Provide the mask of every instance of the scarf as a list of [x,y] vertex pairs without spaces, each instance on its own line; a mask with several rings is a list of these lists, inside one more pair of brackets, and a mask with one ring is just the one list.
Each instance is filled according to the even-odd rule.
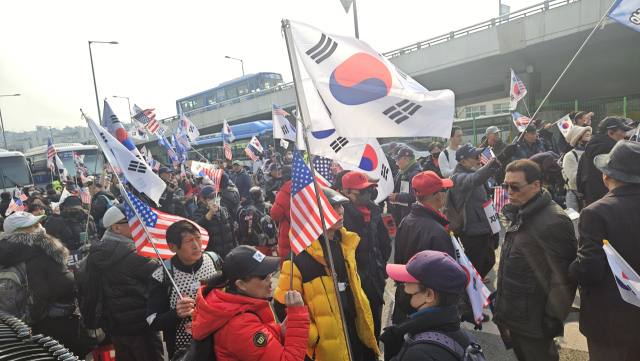
[[413,164],[417,163],[417,159],[414,158],[402,171],[400,174],[400,177],[403,177],[406,172],[410,169]]
[[359,212],[363,214],[366,225],[367,224],[369,223],[371,215],[371,211],[365,206],[356,206]]

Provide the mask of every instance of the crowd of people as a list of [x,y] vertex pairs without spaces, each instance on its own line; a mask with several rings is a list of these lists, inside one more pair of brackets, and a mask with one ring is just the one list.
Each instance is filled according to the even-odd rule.
[[[607,239],[633,269],[640,270],[640,245],[633,236],[640,233],[640,213],[634,212],[640,199],[640,143],[624,140],[633,129],[625,119],[609,117],[599,122],[595,135],[590,125],[593,113],[573,112],[574,125],[566,136],[554,136],[545,120],[534,120],[510,145],[502,139],[498,127],[487,127],[485,140],[477,146],[464,143],[462,129],[454,125],[449,139],[427,145],[430,155],[419,160],[412,149],[391,142],[387,156],[394,179],[394,190],[382,203],[376,203],[378,182],[363,172],[334,169],[335,183],[321,190],[340,220],[331,227],[304,251],[294,255],[290,246],[292,151],[281,155],[271,148],[249,168],[239,161],[210,161],[224,171],[217,180],[161,166],[157,173],[167,186],[157,203],[128,184],[122,185],[106,164],[99,175],[56,180],[42,189],[23,187],[15,193],[2,192],[0,206],[4,234],[0,236],[0,282],[12,271],[28,284],[29,300],[26,305],[0,293],[0,306],[25,318],[35,333],[50,335],[78,355],[86,355],[100,345],[113,344],[116,360],[164,360],[186,360],[196,352],[201,359],[236,360],[456,360],[481,351],[472,333],[461,324],[466,321],[482,327],[469,309],[469,297],[464,292],[470,275],[459,265],[452,235],[462,244],[465,254],[485,283],[496,264],[496,250],[500,247],[493,318],[485,313],[480,322],[496,322],[505,345],[510,344],[518,360],[559,360],[554,339],[564,333],[564,324],[580,289],[580,331],[586,336],[591,360],[633,360],[640,351],[635,339],[640,321],[640,309],[622,299],[601,244]],[[173,257],[164,261],[138,255],[125,205],[124,188],[155,210],[184,218],[166,228],[166,243]],[[504,237],[492,226],[487,207],[498,192],[504,192],[510,201],[502,209]],[[382,314],[388,277],[396,282],[392,327],[383,324]],[[25,211],[11,212],[9,204],[25,196]],[[577,231],[565,210],[569,208],[581,213]],[[486,148],[492,149],[492,158],[483,163],[480,158]],[[204,250],[200,228],[209,234]],[[83,260],[70,265],[70,253]],[[279,272],[276,289],[272,288],[272,276]],[[389,213],[395,225],[389,226],[384,213]],[[383,357],[378,344],[385,344]]]

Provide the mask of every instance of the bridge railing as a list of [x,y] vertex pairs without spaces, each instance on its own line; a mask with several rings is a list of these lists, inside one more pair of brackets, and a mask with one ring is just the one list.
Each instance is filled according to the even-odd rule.
[[[292,82],[287,83],[279,84],[273,87],[263,90],[256,91],[242,96],[206,106],[205,107],[190,111],[184,113],[187,117],[209,111],[232,105],[241,102],[253,99],[270,94],[294,87],[294,83]],[[180,119],[179,118],[179,114],[171,117],[165,118],[160,120],[161,123],[165,123]]]
[[445,42],[466,35],[491,28],[506,22],[547,11],[550,9],[562,6],[580,0],[549,0],[506,14],[457,30],[406,46],[383,54],[386,58],[392,58],[427,47]]

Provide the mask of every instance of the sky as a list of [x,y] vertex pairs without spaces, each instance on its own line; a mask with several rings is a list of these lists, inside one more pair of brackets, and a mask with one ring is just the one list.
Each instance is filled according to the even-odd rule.
[[[167,1],[58,1],[3,1],[0,10],[4,15],[0,25],[0,95],[20,93],[21,97],[0,97],[0,103],[5,129],[9,131],[32,131],[38,125],[57,127],[86,125],[81,117],[80,109],[97,120],[97,108],[91,70],[88,41],[116,41],[120,44],[91,44],[101,110],[105,97],[120,119],[128,119],[127,99],[112,98],[114,95],[126,97],[142,108],[154,108],[159,119],[175,115],[177,99],[212,88],[225,81],[242,76],[241,62],[225,59],[226,55],[244,60],[244,73],[273,72],[282,74],[286,83],[292,80],[286,45],[280,31],[281,19],[285,18],[306,23],[330,34],[353,36],[353,8],[346,14],[340,0],[319,0]],[[357,7],[360,38],[382,53],[487,20],[498,15],[498,0],[450,0],[444,1],[414,0],[358,0]],[[540,0],[504,0],[513,11],[535,4]]]

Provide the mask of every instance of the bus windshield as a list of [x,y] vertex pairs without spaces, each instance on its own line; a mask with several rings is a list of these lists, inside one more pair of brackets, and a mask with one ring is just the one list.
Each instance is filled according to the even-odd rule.
[[27,165],[26,159],[22,156],[15,156],[11,157],[0,157],[0,188],[4,189],[17,186],[18,185],[26,185],[33,184],[32,178]]
[[[95,168],[95,173],[100,174],[103,165],[103,161],[102,157],[98,157],[98,163],[96,167],[97,149],[89,149],[87,150],[76,150],[75,152],[79,154],[81,157],[84,155],[83,163],[84,167],[89,170],[89,175],[95,175],[94,170]],[[66,151],[58,153],[61,160],[69,175],[73,176],[76,172],[74,165],[73,159],[73,155],[72,151]]]

